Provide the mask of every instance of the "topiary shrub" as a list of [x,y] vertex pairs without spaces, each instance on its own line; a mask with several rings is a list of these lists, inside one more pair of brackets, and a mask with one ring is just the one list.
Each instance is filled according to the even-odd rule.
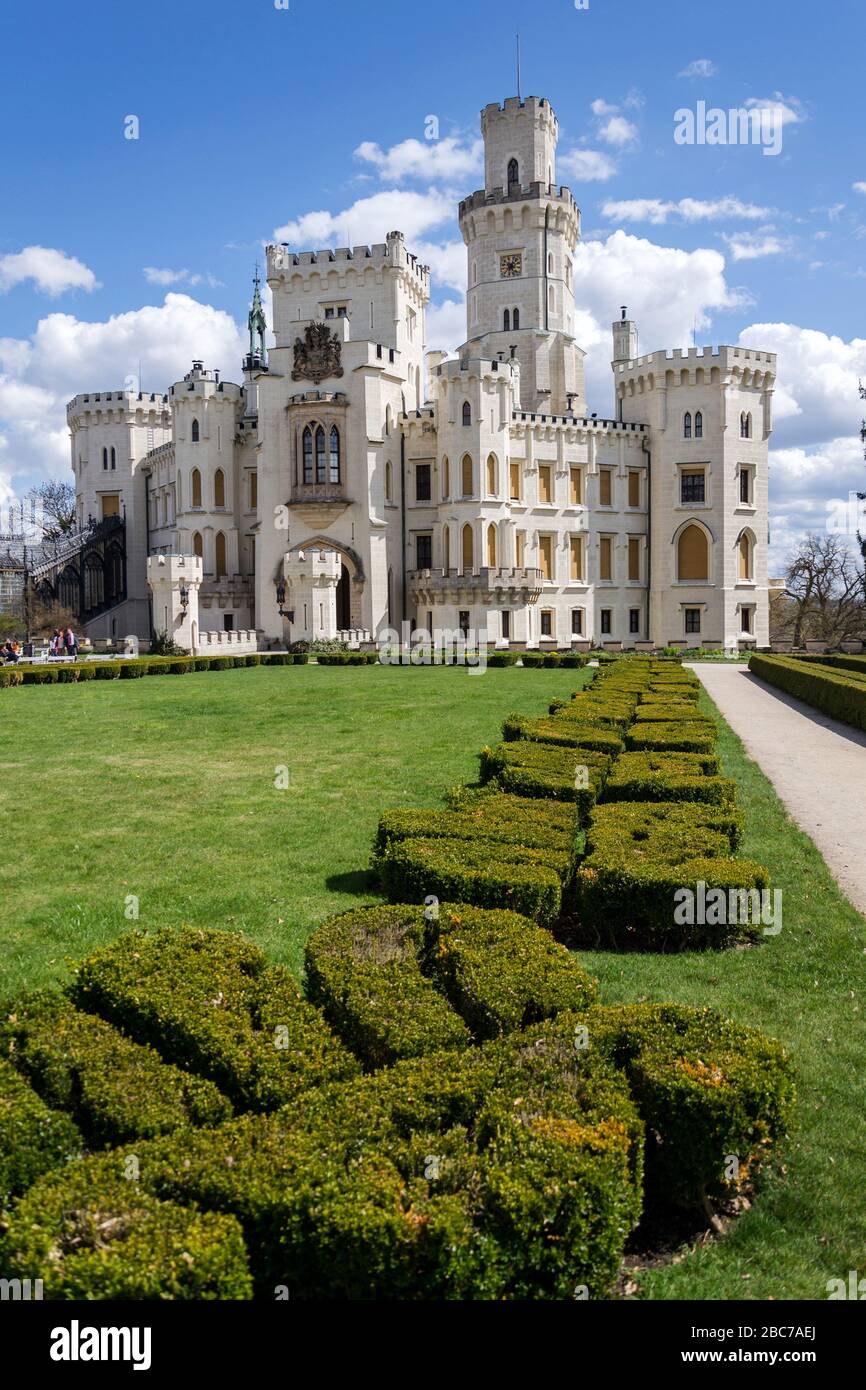
[[485,747],[480,754],[480,780],[484,784],[494,780],[504,791],[527,797],[552,798],[576,803],[579,818],[583,821],[594,803],[610,765],[610,758],[603,753],[581,747],[561,747],[522,739],[503,743],[494,748]]
[[79,1011],[59,992],[45,991],[18,1000],[0,1028],[4,1051],[50,1106],[70,1112],[92,1146],[116,1145],[138,1137],[148,1137],[190,1125],[213,1125],[230,1117],[231,1106],[214,1085],[164,1062],[152,1048],[135,1044],[103,1020]]
[[542,665],[548,669],[559,668],[562,663],[562,658],[558,652],[547,652],[544,656]]
[[38,1180],[9,1216],[4,1244],[4,1274],[19,1278],[42,1279],[47,1300],[176,1300],[249,1299],[253,1294],[241,1227],[235,1217],[198,1211],[156,1200],[137,1182],[124,1177],[118,1157],[80,1162]]
[[136,1041],[154,1046],[166,1059],[212,1081],[240,1109],[268,1110],[284,1103],[299,1090],[356,1072],[355,1061],[332,1035],[317,1010],[301,998],[295,980],[282,966],[267,967],[263,953],[240,937],[225,932],[185,929],[176,932],[166,929],[149,936],[133,931],[82,962],[69,990],[76,1005],[115,1024]]
[[569,886],[573,863],[572,854],[551,849],[539,850],[493,842],[459,839],[414,837],[392,843],[378,862],[379,875],[385,892],[392,902],[421,902],[430,895],[449,901],[490,908],[505,906],[545,924],[553,924],[562,909],[563,885]]
[[617,756],[623,749],[623,744],[616,732],[560,717],[532,719],[510,714],[503,725],[502,732],[505,742],[523,739],[544,744],[573,748],[582,748],[605,754],[612,758]]
[[146,673],[147,667],[146,663],[136,662],[124,662],[120,664],[120,679],[132,679],[143,678]]
[[541,668],[544,664],[544,654],[537,651],[524,651],[521,656],[522,665],[526,668]]
[[516,654],[509,651],[493,651],[486,658],[487,665],[494,668],[509,667],[515,665],[517,658]]
[[374,859],[385,853],[391,844],[413,837],[486,840],[538,849],[551,848],[567,852],[574,852],[577,827],[574,807],[564,802],[538,800],[488,792],[482,795],[461,790],[454,794],[451,809],[433,810],[409,808],[387,812],[381,816],[374,848]]
[[65,1163],[80,1154],[84,1141],[69,1116],[49,1108],[8,1061],[0,1058],[0,1209],[6,1207],[12,1197],[24,1192],[42,1174]]

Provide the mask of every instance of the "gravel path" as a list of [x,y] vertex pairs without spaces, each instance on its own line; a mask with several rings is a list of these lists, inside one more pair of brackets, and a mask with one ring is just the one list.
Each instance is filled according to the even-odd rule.
[[698,675],[713,701],[770,781],[791,816],[816,844],[844,893],[860,912],[866,914],[866,734],[828,717],[751,675],[745,667],[697,662],[689,667]]

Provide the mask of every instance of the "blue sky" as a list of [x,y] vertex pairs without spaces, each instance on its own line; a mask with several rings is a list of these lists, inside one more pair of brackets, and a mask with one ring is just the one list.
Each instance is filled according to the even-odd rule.
[[[610,410],[608,327],[621,302],[628,302],[639,321],[642,350],[688,345],[696,323],[698,342],[745,342],[781,353],[772,480],[773,539],[779,557],[805,528],[824,526],[827,499],[859,485],[857,374],[866,376],[866,161],[862,8],[850,0],[818,6],[772,0],[716,6],[668,0],[594,0],[582,11],[570,0],[422,5],[383,0],[374,6],[306,0],[209,0],[196,6],[92,0],[85,6],[49,1],[0,16],[0,190],[0,496],[66,466],[63,402],[77,390],[116,388],[141,365],[146,389],[163,388],[198,355],[236,377],[239,330],[260,245],[276,235],[302,248],[373,240],[400,226],[434,268],[428,346],[455,347],[461,336],[463,252],[452,210],[456,199],[479,185],[478,110],[515,92],[514,34],[522,34],[523,92],[548,96],[560,120],[560,180],[572,186],[583,213],[584,241],[575,264],[579,339],[590,354],[591,409]],[[676,145],[673,113],[702,101],[718,109],[769,104],[782,115],[782,150],[772,158],[754,146]],[[124,139],[124,119],[133,114],[141,122],[138,140]],[[425,119],[438,118],[440,142],[425,141]]]

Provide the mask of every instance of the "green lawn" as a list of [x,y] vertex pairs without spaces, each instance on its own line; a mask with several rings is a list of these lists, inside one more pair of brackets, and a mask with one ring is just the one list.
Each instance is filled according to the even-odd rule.
[[[515,709],[533,716],[580,684],[584,673],[506,669],[471,677],[460,669],[303,668],[255,669],[80,686],[11,688],[0,695],[2,882],[0,898],[0,995],[61,978],[69,962],[124,930],[126,895],[138,896],[143,927],[184,922],[243,929],[275,958],[299,969],[308,932],[329,913],[374,896],[363,875],[378,814],[388,806],[436,804],[447,787],[475,775],[479,747],[496,739],[503,716]],[[601,980],[605,1001],[670,1000],[709,1005],[778,1036],[792,1049],[799,1074],[798,1123],[778,1171],[730,1235],[637,1278],[644,1296],[682,1299],[824,1299],[826,1280],[866,1271],[866,1207],[861,1180],[866,1137],[863,994],[866,923],[840,895],[817,850],[788,820],[771,787],[722,720],[720,745],[728,774],[736,777],[748,819],[744,854],[763,860],[784,892],[784,930],[755,949],[665,957],[584,953],[583,960]],[[288,767],[288,790],[276,790],[273,779],[281,765]]]

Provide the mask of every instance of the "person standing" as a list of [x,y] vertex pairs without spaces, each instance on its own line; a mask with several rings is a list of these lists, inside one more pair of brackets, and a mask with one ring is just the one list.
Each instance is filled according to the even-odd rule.
[[76,636],[70,626],[65,631],[64,643],[66,654],[73,660],[77,659],[79,650]]

